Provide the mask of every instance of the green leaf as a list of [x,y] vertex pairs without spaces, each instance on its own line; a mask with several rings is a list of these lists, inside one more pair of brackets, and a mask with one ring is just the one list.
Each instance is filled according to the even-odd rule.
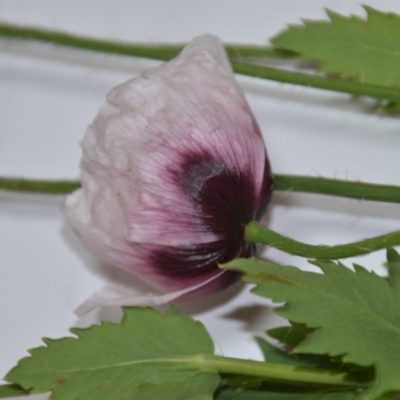
[[315,262],[321,269],[323,274],[302,271],[294,267],[280,267],[273,264],[253,259],[247,260],[237,259],[223,267],[227,269],[245,272],[245,281],[256,283],[255,294],[272,299],[277,302],[287,302],[284,306],[276,309],[276,313],[296,323],[304,324],[315,331],[308,335],[294,350],[300,353],[327,354],[331,357],[342,356],[343,362],[357,364],[365,367],[374,365],[376,374],[373,389],[367,398],[374,399],[388,392],[400,392],[400,257],[393,249],[388,252],[389,278],[385,279],[354,264],[355,273],[341,264],[330,262]]
[[271,40],[275,48],[296,51],[302,60],[317,60],[321,61],[319,69],[329,73],[338,74],[343,77],[362,82],[394,87],[400,85],[400,71],[398,67],[400,62],[400,16],[392,13],[383,13],[366,6],[364,6],[367,12],[367,21],[355,16],[347,17],[337,14],[331,11],[327,11],[330,21],[316,21],[304,20],[304,25],[291,25],[287,30]]
[[213,354],[214,347],[211,339],[202,324],[179,314],[176,309],[170,308],[164,316],[151,308],[125,308],[122,323],[116,324],[107,322],[84,329],[70,329],[77,338],[65,338],[56,340],[44,339],[47,347],[40,347],[30,351],[32,356],[23,359],[6,376],[5,380],[18,384],[34,393],[52,392],[51,399],[64,400],[78,399],[83,400],[117,400],[121,399],[162,400],[188,399],[193,400],[211,400],[219,382],[219,375],[212,372],[205,372],[199,367],[198,354]]
[[[306,339],[314,331],[301,324],[296,324],[292,323],[291,326],[286,326],[272,329],[267,331],[267,334],[285,344],[288,348],[289,353],[286,353],[291,362],[304,366],[312,366],[320,368],[327,368],[332,370],[337,369],[344,371],[352,372],[354,377],[356,373],[361,379],[372,375],[371,368],[367,368],[352,364],[344,364],[341,357],[329,357],[328,355],[310,354],[304,354],[294,353],[293,349]],[[266,353],[263,354],[267,357]]]

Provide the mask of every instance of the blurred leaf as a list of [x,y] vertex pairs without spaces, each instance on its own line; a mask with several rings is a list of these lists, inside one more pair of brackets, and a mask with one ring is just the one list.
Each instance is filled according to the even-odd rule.
[[26,396],[30,394],[29,391],[25,390],[21,387],[18,385],[9,384],[7,385],[0,385],[0,398],[9,398],[13,397]]

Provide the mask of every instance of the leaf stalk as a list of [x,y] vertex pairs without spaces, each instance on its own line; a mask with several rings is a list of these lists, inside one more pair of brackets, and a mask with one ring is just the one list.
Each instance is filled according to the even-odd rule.
[[338,386],[355,387],[360,386],[360,382],[352,381],[346,373],[327,369],[303,367],[288,365],[233,358],[210,355],[201,355],[198,359],[200,364],[208,372],[214,370],[220,373],[244,375],[262,378],[267,381],[303,385],[323,385]]
[[[263,380],[272,382],[306,386],[314,386],[327,385],[333,387],[346,387],[359,388],[362,384],[349,378],[348,374],[333,370],[317,368],[302,367],[258,361],[240,359],[204,354],[187,357],[185,361],[188,369],[195,369],[209,373],[232,374],[242,375],[262,378]],[[15,384],[9,384],[7,385],[0,385],[0,398],[23,396],[29,395],[30,392]],[[182,364],[184,360],[178,357],[175,361]],[[361,386],[365,386],[364,382]]]

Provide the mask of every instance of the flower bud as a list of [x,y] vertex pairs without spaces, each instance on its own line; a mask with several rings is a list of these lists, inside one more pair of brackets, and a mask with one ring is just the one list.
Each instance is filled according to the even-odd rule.
[[254,254],[255,247],[244,242],[244,226],[252,220],[259,220],[265,211],[270,198],[273,183],[269,163],[260,130],[241,89],[236,82],[224,49],[219,39],[209,34],[194,39],[175,59],[151,69],[111,90],[92,124],[88,127],[82,142],[81,178],[82,188],[67,197],[64,208],[67,219],[89,250],[98,258],[112,265],[133,273],[157,290],[157,294],[132,295],[129,290],[111,286],[99,292],[78,309],[78,313],[83,313],[100,304],[117,305],[154,305],[175,299],[189,299],[199,297],[225,288],[238,278],[236,272],[219,270],[218,264],[227,262],[237,257],[248,257]]

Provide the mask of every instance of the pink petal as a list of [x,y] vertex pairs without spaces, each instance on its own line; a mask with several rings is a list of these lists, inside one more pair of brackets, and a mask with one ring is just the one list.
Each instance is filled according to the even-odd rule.
[[65,204],[65,215],[72,226],[92,253],[102,260],[136,274],[164,294],[191,292],[198,296],[221,289],[237,279],[237,274],[230,272],[221,273],[216,264],[240,256],[249,256],[255,251],[243,242],[243,226],[251,220],[260,218],[269,200],[272,184],[269,164],[260,131],[242,91],[236,82],[221,42],[214,36],[204,35],[193,40],[176,59],[145,72],[111,90],[93,123],[89,126],[81,143],[83,154],[81,162],[82,176],[82,188],[68,197]]

